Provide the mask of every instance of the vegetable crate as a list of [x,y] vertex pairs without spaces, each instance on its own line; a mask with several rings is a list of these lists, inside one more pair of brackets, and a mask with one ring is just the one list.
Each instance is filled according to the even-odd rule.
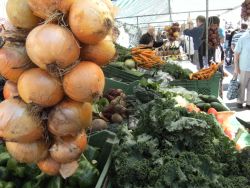
[[221,73],[217,72],[210,80],[175,80],[171,82],[170,81],[170,85],[175,86],[181,86],[191,91],[195,91],[200,94],[209,95],[213,95],[217,97],[218,97],[220,90],[220,85]]
[[144,75],[145,74],[135,71],[127,70],[123,70],[117,67],[110,65],[109,65],[104,68],[103,67],[103,71],[105,75],[105,77],[111,78],[114,77],[112,78],[117,78],[121,79],[122,82],[126,82],[127,83],[132,82],[138,80],[140,80]]
[[125,94],[129,95],[133,94],[133,88],[139,84],[139,80],[128,83],[123,82],[119,81],[109,78],[105,78],[105,85],[104,92],[106,92],[110,89],[121,89],[123,90]]
[[100,154],[98,157],[97,162],[98,160],[98,165],[97,167],[100,172],[100,176],[95,188],[100,188],[104,187],[107,178],[107,174],[111,163],[111,153],[114,141],[115,137],[116,139],[116,134],[112,132],[105,130],[98,132],[93,134],[90,136],[88,141],[90,145],[102,149],[100,150]]

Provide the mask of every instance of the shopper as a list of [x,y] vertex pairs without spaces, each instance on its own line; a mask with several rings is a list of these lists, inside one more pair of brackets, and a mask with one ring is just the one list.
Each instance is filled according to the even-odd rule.
[[225,57],[226,55],[225,60],[227,66],[228,66],[232,64],[232,52],[231,45],[232,37],[231,37],[233,33],[231,30],[228,30],[226,33],[225,49]]
[[158,42],[156,41],[155,40],[155,28],[153,26],[149,26],[147,32],[148,33],[143,34],[142,37],[141,37],[139,42],[140,46],[145,47],[151,48],[153,47],[158,48],[156,47],[161,47],[163,45],[163,41]]
[[250,58],[250,31],[248,31],[241,37],[240,37],[236,45],[234,53],[234,58],[235,68],[234,72],[237,76],[239,74],[240,79],[240,83],[239,94],[237,101],[237,107],[239,108],[243,108],[243,104],[245,100],[245,91],[247,88],[247,95],[246,104],[246,108],[250,109],[250,60],[249,62]]
[[234,52],[234,49],[239,39],[246,31],[248,27],[248,25],[246,24],[241,24],[241,28],[240,31],[233,36],[231,44],[231,48]]
[[194,48],[194,62],[197,66],[197,69],[203,68],[202,58],[200,58],[198,57],[202,54],[199,54],[199,48],[202,42],[202,37],[204,30],[205,22],[206,18],[205,17],[200,15],[200,16],[197,17],[196,20],[197,27],[196,27],[189,29],[185,29],[183,32],[184,35],[189,36],[193,38]]
[[232,31],[230,37],[229,35],[228,47],[227,56],[226,61],[227,59],[226,64],[227,66],[231,65],[233,61],[234,57],[234,53],[231,46],[232,42],[232,39],[234,35],[238,33],[239,29],[236,29]]

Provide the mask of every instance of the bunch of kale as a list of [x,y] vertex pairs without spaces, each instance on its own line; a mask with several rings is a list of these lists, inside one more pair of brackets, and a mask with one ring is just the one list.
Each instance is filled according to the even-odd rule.
[[175,107],[175,101],[170,99],[156,99],[146,104],[139,106],[137,110],[137,116],[139,120],[137,127],[134,131],[128,130],[127,126],[122,126],[118,133],[119,143],[115,146],[113,156],[113,162],[111,171],[113,179],[112,182],[115,187],[150,188],[148,187],[167,188],[227,188],[250,187],[250,151],[247,147],[243,152],[239,153],[235,149],[234,143],[227,138],[222,132],[213,116],[201,113],[188,113],[185,109]]

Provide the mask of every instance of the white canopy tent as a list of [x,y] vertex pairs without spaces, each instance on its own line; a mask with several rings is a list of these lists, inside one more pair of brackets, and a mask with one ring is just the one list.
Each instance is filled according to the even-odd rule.
[[[146,1],[142,0],[114,0],[113,3],[118,7],[118,11],[117,20],[127,24],[132,24],[140,27],[141,28],[147,27],[148,23],[149,24],[156,26],[162,27],[173,21],[181,22],[185,22],[190,14],[191,19],[194,19],[199,15],[206,15],[206,0],[150,0]],[[240,7],[243,1],[244,0],[229,0],[225,1],[213,0],[209,0],[209,4],[208,9],[209,16],[219,16],[223,19],[226,18],[230,21],[241,20],[240,15]]]

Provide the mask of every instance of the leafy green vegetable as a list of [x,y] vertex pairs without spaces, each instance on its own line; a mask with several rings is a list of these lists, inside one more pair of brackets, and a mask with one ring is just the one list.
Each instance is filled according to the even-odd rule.
[[249,176],[250,172],[250,149],[244,150],[241,154],[235,150],[235,144],[224,135],[214,116],[203,113],[189,113],[186,109],[179,107],[175,107],[175,102],[170,96],[165,98],[158,98],[146,104],[138,105],[136,117],[138,118],[137,128],[133,131],[129,130],[126,125],[121,127],[117,134],[120,143],[115,146],[113,156],[113,163],[111,167],[111,176],[114,187],[139,187],[143,188],[156,187],[163,188],[167,187],[180,188],[227,188],[250,187],[250,180]]
[[98,114],[103,111],[105,107],[109,105],[109,103],[108,99],[104,98],[102,98],[94,102],[93,106],[92,104],[93,112],[97,114]]
[[86,188],[94,187],[94,186],[97,182],[99,176],[99,172],[85,157],[81,157],[81,161],[79,163],[79,167],[75,174],[69,178],[69,186],[73,187]]
[[118,55],[117,60],[118,61],[123,62],[127,59],[131,59],[132,58],[131,51],[131,50],[120,45],[116,43],[115,45],[117,54]]
[[162,71],[165,72],[169,73],[172,76],[176,79],[180,80],[189,79],[189,74],[193,72],[188,69],[184,69],[180,66],[174,63],[167,63],[162,66]]

